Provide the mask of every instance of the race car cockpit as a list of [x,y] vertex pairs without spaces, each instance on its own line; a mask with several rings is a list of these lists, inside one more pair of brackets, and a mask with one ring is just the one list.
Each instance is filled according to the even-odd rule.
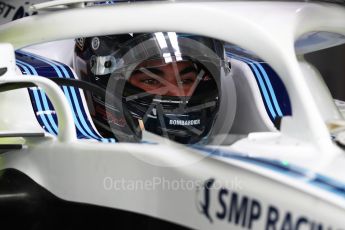
[[[61,85],[74,110],[78,138],[94,139],[105,142],[142,142],[142,132],[147,131],[183,144],[230,144],[252,132],[275,132],[279,130],[280,120],[283,116],[291,115],[291,108],[288,94],[281,80],[271,67],[253,54],[234,45],[225,43],[216,39],[189,34],[172,32],[157,32],[153,33],[129,34],[90,37],[42,44],[50,49],[44,49],[34,46],[16,52],[17,65],[24,75],[36,74],[47,77]],[[57,134],[55,114],[47,111],[55,111],[50,103],[41,103],[49,100],[41,93],[35,93],[29,89],[30,94],[38,120],[42,127],[51,134]],[[47,118],[43,120],[41,114],[46,114]]]

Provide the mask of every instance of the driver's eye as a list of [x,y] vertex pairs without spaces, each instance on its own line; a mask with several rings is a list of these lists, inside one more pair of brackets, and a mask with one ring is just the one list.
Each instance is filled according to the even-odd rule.
[[188,78],[184,79],[181,79],[182,84],[185,85],[189,85],[194,83],[195,79],[193,78]]
[[141,82],[148,85],[156,86],[160,84],[160,82],[158,80],[151,78],[147,79],[144,79],[139,82]]

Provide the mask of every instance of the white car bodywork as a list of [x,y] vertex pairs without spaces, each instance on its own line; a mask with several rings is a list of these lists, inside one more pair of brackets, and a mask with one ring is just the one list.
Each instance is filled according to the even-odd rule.
[[[53,82],[41,77],[23,78],[15,65],[15,59],[10,45],[0,45],[1,57],[0,67],[7,67],[7,73],[0,77],[0,83],[21,82],[31,82],[44,89],[55,107],[59,122],[59,133],[57,137],[47,134],[43,137],[21,137],[20,133],[34,133],[43,132],[35,117],[27,90],[22,89],[0,93],[0,120],[1,134],[17,133],[17,137],[3,140],[8,143],[19,143],[25,145],[23,149],[5,151],[0,156],[0,169],[14,168],[22,172],[54,195],[64,200],[96,205],[143,214],[195,229],[345,229],[345,152],[331,140],[329,126],[345,127],[344,120],[317,71],[305,61],[302,54],[296,54],[295,41],[301,36],[310,32],[323,31],[345,35],[345,7],[323,3],[283,2],[191,1],[175,2],[149,2],[130,4],[121,3],[113,5],[66,9],[47,12],[8,23],[0,26],[0,43],[11,43],[15,50],[51,41],[72,39],[76,37],[137,32],[164,31],[176,31],[203,35],[223,40],[251,51],[270,64],[281,78],[289,94],[293,116],[283,117],[280,132],[271,125],[271,131],[252,133],[230,145],[186,147],[145,133],[143,138],[157,144],[103,143],[77,139],[73,118],[73,112],[59,87]],[[216,186],[210,190],[206,188],[207,182]],[[25,50],[35,53],[34,48]],[[138,184],[131,188],[130,183]]]

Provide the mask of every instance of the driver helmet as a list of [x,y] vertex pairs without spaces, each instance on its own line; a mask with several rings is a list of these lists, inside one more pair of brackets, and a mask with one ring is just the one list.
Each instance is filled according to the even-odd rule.
[[141,141],[143,129],[183,144],[205,143],[212,132],[219,110],[221,98],[220,80],[222,75],[229,73],[230,67],[225,55],[223,42],[208,37],[172,32],[156,32],[152,33],[126,34],[89,37],[76,39],[73,64],[76,72],[80,79],[96,85],[104,90],[104,95],[97,95],[92,92],[86,92],[86,99],[92,119],[99,132],[106,137],[115,137],[116,141],[136,142]]

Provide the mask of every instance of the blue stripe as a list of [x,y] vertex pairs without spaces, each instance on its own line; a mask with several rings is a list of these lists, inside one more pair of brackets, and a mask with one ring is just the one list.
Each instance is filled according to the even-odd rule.
[[[54,134],[56,135],[57,133],[53,131],[50,125],[46,119],[46,114],[44,113],[40,113],[39,116],[41,119],[44,125],[44,127],[49,133]],[[37,90],[33,90],[33,92],[36,104],[38,108],[38,110],[43,112],[42,106],[40,100],[39,101],[39,96]],[[25,65],[25,63],[21,63],[18,59],[17,61],[17,65],[21,67],[25,71],[27,75],[33,75]],[[48,114],[48,119],[52,122],[51,118]],[[44,105],[46,111],[46,105]]]
[[[81,104],[83,104],[81,100],[78,96],[80,94],[77,94],[74,87],[68,87],[68,91],[72,91],[71,92],[73,99],[72,104],[74,111],[77,110],[78,115],[77,117],[82,124],[84,129],[92,136],[91,138],[97,139],[99,140],[103,139],[103,138],[96,133],[93,128],[90,128],[91,124],[89,125],[87,121],[85,120],[85,116],[83,112],[84,111],[80,105]],[[63,72],[66,78],[72,78],[71,75],[74,77],[72,73],[70,71],[70,74],[68,70],[63,64],[53,61],[50,62],[55,63],[56,63],[57,67],[62,69]],[[110,142],[110,139],[104,138],[105,142],[107,143]],[[89,137],[90,139],[90,136],[88,136]]]
[[[86,125],[84,119],[82,122],[83,127],[80,124],[78,118],[83,118],[83,117],[80,110],[79,104],[78,103],[76,107],[78,116],[77,117],[75,113],[73,113],[74,120],[77,127],[80,132],[85,136],[90,138],[94,138],[96,139],[100,138],[91,133],[88,134],[83,128],[84,127],[84,129]],[[57,74],[59,78],[64,78],[64,77],[61,72],[57,65],[52,61],[47,60],[30,54],[22,52],[22,54],[29,56],[46,63],[53,67]],[[68,88],[68,87],[64,86],[63,85],[63,90],[70,104],[73,106],[73,103],[76,99],[77,101],[76,97],[75,92],[73,87],[69,87],[69,88],[73,88],[71,91],[72,91],[72,95],[73,99],[72,101],[69,93]],[[66,71],[62,71],[66,74],[65,77],[69,78],[69,77]]]
[[[30,94],[30,98],[31,102],[33,100],[38,101],[31,104],[34,107],[35,115],[39,123],[45,131],[50,133],[50,132],[47,128],[47,124],[50,126],[47,121],[43,113],[42,113],[38,115],[37,112],[39,109],[36,107],[40,107],[41,109],[41,104],[39,100],[38,99],[38,95],[33,95],[31,91],[33,91],[32,90],[28,88],[29,96]],[[29,75],[33,74],[28,70],[28,68],[22,65],[16,61],[16,64],[18,68],[19,68],[23,75]]]
[[[202,151],[208,154],[213,156],[217,156],[241,161],[265,168],[288,176],[298,180],[304,181],[313,186],[331,193],[345,199],[345,184],[341,182],[325,176],[310,171],[290,164],[283,164],[281,161],[255,157],[251,157],[247,155],[242,155],[238,153],[230,152],[223,150],[206,148],[208,147],[193,145],[192,148]],[[314,177],[310,177],[311,174]]]
[[[77,118],[79,118],[82,123],[83,127],[94,139],[101,140],[105,140],[106,143],[116,143],[114,138],[104,138],[99,135],[95,132],[93,128],[90,128],[91,124],[87,124],[89,123],[85,120],[86,115],[83,114],[83,110],[81,105],[79,104],[83,105],[82,100],[78,98],[81,96],[76,92],[74,87],[68,87],[72,94],[73,99],[72,104],[72,105],[76,107],[78,115]],[[52,63],[56,64],[58,68],[61,68],[66,78],[74,78],[73,73],[67,69],[65,65],[61,63],[54,61],[51,60]],[[34,55],[31,56],[35,57]]]
[[[48,103],[48,100],[45,93],[44,94],[44,90],[39,90],[37,87],[36,89],[38,90],[33,90],[33,92],[37,91],[39,92],[38,97],[42,99],[43,106],[45,111],[49,110],[48,111],[52,110],[52,107],[51,109]],[[57,123],[52,116],[53,115],[47,114],[45,115],[47,116],[52,128],[53,128],[54,134],[57,134],[58,132],[58,128]],[[31,71],[32,75],[39,75],[35,69],[34,67],[29,64],[19,60],[16,61],[21,64],[27,66]],[[40,111],[44,112],[43,110]]]
[[261,89],[266,102],[268,108],[273,118],[277,117],[276,116],[276,114],[274,110],[269,96],[265,85],[261,76],[261,75],[256,67],[256,65],[244,58],[230,53],[227,53],[229,56],[233,58],[244,62],[251,66],[255,73],[255,77],[257,78],[259,85]]
[[[64,86],[62,87],[74,111],[74,117],[75,122],[77,127],[77,131],[81,132],[82,136],[77,135],[80,138],[85,138],[89,139],[92,138],[103,142],[110,143],[114,143],[116,142],[114,138],[104,138],[100,136],[95,132],[93,128],[90,129],[91,126],[92,125],[85,120],[86,114],[82,106],[81,108],[79,103],[83,104],[79,94],[78,95],[73,87],[68,87]],[[61,69],[65,76],[65,77],[69,78],[74,77],[73,73],[67,68],[66,68],[64,64],[44,59],[38,56],[21,52],[20,54],[25,56],[30,57],[37,61],[38,60],[42,62],[47,64],[53,68],[58,76],[58,77],[62,77]],[[86,133],[82,128],[78,122],[80,118],[84,129],[88,131],[90,135],[86,134]],[[72,95],[73,99],[72,101],[69,96],[69,91]],[[48,72],[43,74],[52,75]],[[78,116],[75,115],[77,109]]]
[[[85,116],[82,114],[81,107],[80,105],[81,104],[83,103],[77,98],[77,95],[74,87],[69,87],[70,91],[71,90],[73,98],[73,102],[75,103],[75,106],[77,110],[78,118],[80,118],[81,124],[82,122],[83,127],[89,134],[95,138],[101,138],[101,137],[91,130],[85,119]],[[66,69],[63,65],[59,65],[57,66],[61,67],[64,73],[67,78],[71,78]],[[79,104],[79,101],[81,103]],[[57,62],[52,62],[55,63]]]
[[[50,65],[55,71],[58,76],[58,77],[63,78],[63,77],[60,70],[54,65],[49,63],[49,62],[43,59],[31,56],[26,53],[17,51],[17,52],[27,56],[35,58],[37,60],[39,60]],[[75,113],[73,113],[74,121],[78,129],[78,130],[82,132],[84,136],[88,136],[80,126],[75,115]],[[72,104],[68,91],[67,87],[65,86],[62,87],[62,88],[70,104]]]
[[[17,51],[20,53],[24,55],[29,56],[41,61],[50,65],[55,71],[59,78],[63,78],[61,71],[53,64],[50,63],[46,60],[36,57],[34,57],[26,53]],[[80,126],[75,114],[76,113],[73,113],[74,121],[79,131],[81,131],[84,136],[88,136]],[[66,86],[63,86],[62,88],[70,104],[72,104],[71,99],[69,95],[68,90]]]
[[[89,126],[85,120],[84,116],[82,113],[78,98],[77,99],[77,94],[74,87],[68,87],[68,88],[71,92],[73,98],[72,103],[72,105],[74,105],[77,111],[78,116],[77,117],[80,122],[81,122],[82,126],[90,136],[97,139],[101,137],[94,132],[89,128]],[[61,68],[63,73],[66,78],[71,78],[71,76],[68,72],[66,68],[63,64],[50,60],[46,60],[47,63],[51,64],[51,63],[55,65],[59,68]],[[33,57],[38,58],[38,57],[34,55],[30,55]],[[80,102],[81,104],[83,103],[81,102]]]
[[[279,104],[270,80],[266,71],[263,67],[262,64],[256,61],[245,57],[241,57],[243,60],[247,60],[247,61],[255,64],[259,69],[263,75],[269,91],[273,101],[273,103],[278,114],[278,116],[282,117],[283,115]],[[232,55],[235,56],[239,57],[238,55]]]
[[268,76],[266,72],[260,63],[256,63],[256,64],[259,68],[261,71],[261,72],[263,75],[267,85],[273,101],[273,103],[278,114],[278,116],[282,117],[283,115],[281,111],[281,109],[279,105],[274,91],[272,85]]

